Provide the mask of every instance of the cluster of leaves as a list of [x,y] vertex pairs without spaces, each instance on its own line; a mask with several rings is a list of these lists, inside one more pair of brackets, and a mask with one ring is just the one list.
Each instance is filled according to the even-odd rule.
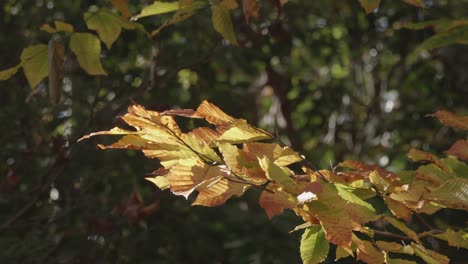
[[[270,218],[281,213],[286,209],[292,209],[305,223],[294,230],[305,229],[301,242],[301,256],[305,264],[322,262],[329,255],[330,243],[336,245],[336,259],[352,256],[366,263],[417,263],[412,260],[403,260],[398,257],[414,259],[414,255],[429,263],[449,263],[449,258],[428,248],[421,241],[422,237],[431,236],[448,241],[450,246],[468,248],[468,233],[449,227],[444,230],[432,229],[418,233],[404,223],[421,213],[431,215],[443,208],[468,210],[468,182],[466,178],[468,166],[460,160],[467,160],[468,144],[466,140],[457,141],[447,152],[451,157],[440,159],[429,153],[412,149],[408,155],[413,161],[428,161],[429,164],[421,166],[417,170],[396,174],[374,165],[366,165],[358,161],[344,161],[338,166],[349,170],[318,170],[302,156],[283,144],[271,134],[250,125],[245,120],[232,117],[205,100],[195,111],[190,109],[178,109],[161,112],[147,110],[140,105],[132,105],[122,119],[136,130],[126,130],[118,127],[108,130],[89,134],[81,139],[99,135],[124,135],[119,141],[108,146],[99,145],[102,149],[110,148],[133,149],[141,150],[147,157],[159,159],[162,167],[153,172],[153,177],[146,178],[162,189],[170,189],[172,193],[186,197],[197,191],[193,205],[212,206],[223,205],[231,196],[239,196],[252,187],[262,190],[259,203]],[[446,125],[468,130],[468,117],[458,117],[447,111],[439,111],[434,114]],[[211,125],[196,128],[184,133],[175,120],[175,116],[205,120]],[[378,212],[368,199],[382,199],[388,209]],[[409,242],[401,243],[384,240],[385,236]],[[392,231],[379,231],[378,222],[382,225]],[[267,140],[274,142],[258,142]]]

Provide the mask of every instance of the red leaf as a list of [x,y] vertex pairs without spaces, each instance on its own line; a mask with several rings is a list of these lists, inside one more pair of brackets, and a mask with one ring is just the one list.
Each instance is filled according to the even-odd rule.
[[468,130],[468,116],[458,116],[446,110],[440,110],[432,114],[426,115],[429,116],[433,116],[439,119],[444,125],[465,130]]

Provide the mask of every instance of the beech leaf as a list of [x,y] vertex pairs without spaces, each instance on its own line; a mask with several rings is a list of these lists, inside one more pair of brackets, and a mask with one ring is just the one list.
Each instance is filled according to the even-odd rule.
[[455,156],[459,158],[461,160],[468,161],[468,140],[458,140],[451,146],[449,150],[445,151],[446,154]]
[[410,245],[413,247],[415,254],[416,255],[423,259],[426,263],[431,264],[448,264],[449,260],[447,256],[441,254],[431,250],[427,249],[423,246],[419,244],[413,243]]
[[112,5],[117,9],[118,9],[122,16],[122,17],[127,19],[128,18],[132,15],[128,7],[128,0],[111,0]]
[[100,60],[101,47],[99,39],[93,35],[89,33],[75,33],[71,36],[70,43],[70,48],[76,56],[80,65],[88,74],[93,75],[106,75],[106,73],[102,67]]
[[220,3],[214,5],[211,7],[212,13],[212,21],[214,29],[223,36],[223,38],[229,41],[233,46],[238,46],[237,39],[235,35],[233,26],[229,12],[229,10],[235,8],[232,4],[232,0],[225,0]]
[[304,264],[311,264],[320,263],[325,260],[328,254],[329,250],[329,242],[326,240],[324,232],[320,225],[316,225],[306,229],[302,236],[301,240],[300,249],[301,258]]
[[428,161],[433,163],[445,171],[447,171],[447,167],[435,156],[432,154],[428,152],[423,151],[412,148],[411,149],[407,155],[409,158],[415,162],[424,161]]
[[42,44],[31,46],[24,49],[20,57],[21,59],[21,64],[23,68],[24,73],[29,84],[32,89],[36,87],[40,82],[43,79],[48,75],[48,65],[49,61],[48,56],[48,45]]
[[399,230],[410,237],[410,238],[419,243],[421,243],[421,242],[416,232],[415,232],[403,223],[396,219],[388,216],[386,216],[384,217],[385,221],[386,221]]
[[0,71],[0,80],[6,80],[8,79],[15,74],[16,74],[19,69],[22,65],[20,62],[19,64],[15,66],[5,70]]
[[450,246],[459,248],[461,247],[467,249],[468,249],[468,233],[463,230],[455,231],[451,229],[446,229],[445,233],[433,235],[433,236],[443,240],[447,241]]
[[256,0],[242,0],[242,4],[244,16],[247,24],[250,22],[250,18],[253,17],[258,17],[259,13],[259,8],[258,4]]
[[179,3],[177,2],[170,2],[154,1],[154,3],[150,5],[143,8],[141,12],[137,15],[132,17],[132,20],[137,20],[143,17],[151,16],[156,15],[172,12],[173,12],[179,9]]
[[435,202],[445,207],[451,208],[455,209],[468,210],[468,180],[464,178],[456,178],[454,179],[448,180],[441,185],[434,191],[424,196],[425,198]]
[[276,189],[273,193],[267,191],[263,191],[259,199],[259,204],[265,211],[269,219],[271,219],[275,216],[281,214],[285,209],[289,209],[293,208],[297,206],[297,201],[290,195],[284,192]]
[[439,110],[433,114],[427,115],[429,116],[433,116],[439,119],[444,125],[464,130],[468,130],[468,116],[458,116],[446,110]]

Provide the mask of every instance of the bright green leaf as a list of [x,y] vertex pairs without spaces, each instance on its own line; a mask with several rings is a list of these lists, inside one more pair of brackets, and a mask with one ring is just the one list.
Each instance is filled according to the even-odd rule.
[[100,60],[100,56],[101,48],[99,39],[95,36],[89,33],[76,33],[71,36],[70,43],[70,48],[76,56],[80,65],[88,74],[93,75],[106,75],[106,73],[102,67]]
[[325,259],[328,254],[329,248],[329,243],[325,237],[325,233],[319,224],[306,229],[302,236],[300,247],[301,258],[304,264],[309,264],[320,263]]

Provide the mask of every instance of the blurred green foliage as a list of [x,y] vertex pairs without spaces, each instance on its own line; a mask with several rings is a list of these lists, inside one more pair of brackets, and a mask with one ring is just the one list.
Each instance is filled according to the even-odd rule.
[[[212,28],[209,10],[203,10],[192,18],[167,28],[151,40],[139,31],[125,31],[109,51],[103,45],[102,62],[109,75],[102,77],[87,76],[69,51],[66,56],[64,88],[61,104],[53,105],[48,99],[46,81],[32,90],[21,73],[0,83],[0,241],[0,263],[299,263],[299,233],[287,234],[300,220],[288,213],[269,221],[257,203],[259,193],[253,190],[241,199],[232,199],[224,206],[217,208],[190,207],[190,202],[158,190],[143,177],[158,167],[157,161],[148,160],[135,151],[98,151],[95,139],[82,143],[75,141],[87,132],[108,129],[120,123],[115,117],[123,113],[132,100],[153,109],[194,108],[204,99],[208,99],[233,116],[245,118],[251,123],[277,134],[319,167],[330,167],[345,159],[356,159],[370,163],[377,163],[392,170],[407,167],[409,163],[405,154],[411,147],[440,153],[449,147],[457,133],[424,116],[442,108],[466,115],[468,87],[468,46],[455,45],[426,52],[412,65],[405,64],[405,58],[416,46],[433,34],[431,29],[416,31],[393,28],[395,22],[417,22],[442,18],[457,19],[466,15],[468,1],[425,1],[426,9],[409,6],[399,1],[382,1],[380,8],[369,15],[365,14],[357,1],[304,1],[290,0],[279,17],[273,4],[262,0],[260,17],[247,26],[240,9],[232,13],[233,24],[241,47],[228,46]],[[87,31],[82,14],[99,6],[111,6],[110,1],[5,0],[0,5],[0,69],[17,65],[23,47],[48,41],[51,35],[39,30],[40,25],[60,20],[73,24],[76,31]],[[129,198],[134,190],[140,192],[146,205],[159,201],[160,209],[134,223],[128,223],[128,215],[118,214],[116,209]],[[165,15],[140,19],[150,32],[169,17]],[[130,1],[130,10],[136,14],[149,1]],[[438,214],[431,220],[435,223],[450,216]]]

